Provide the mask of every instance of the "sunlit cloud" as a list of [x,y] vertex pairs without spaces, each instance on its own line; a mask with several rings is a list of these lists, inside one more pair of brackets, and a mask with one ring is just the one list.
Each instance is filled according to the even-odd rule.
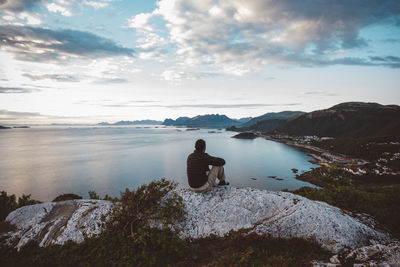
[[0,109],[33,112],[50,116],[36,117],[42,121],[67,121],[86,116],[87,122],[96,118],[138,119],[174,117],[215,112],[223,113],[231,117],[257,116],[271,111],[275,112],[293,107],[297,110],[309,111],[334,105],[341,101],[366,101],[390,104],[399,102],[400,53],[398,48],[400,29],[400,2],[396,0],[301,1],[291,0],[163,0],[141,1],[115,0],[0,0]]
[[45,3],[45,6],[49,12],[58,13],[59,13],[64,16],[69,17],[73,15],[69,7],[72,4],[67,2],[63,5],[56,2],[51,2],[53,3]]
[[227,0],[223,1],[213,0],[202,1],[186,0],[160,0],[154,12],[138,14],[128,20],[129,26],[150,36],[157,30],[151,20],[158,17],[164,19],[169,35],[169,41],[177,47],[175,53],[181,56],[183,61],[199,64],[214,64],[218,66],[226,73],[240,75],[257,70],[268,64],[283,65],[321,66],[334,65],[373,65],[393,67],[397,67],[397,63],[378,62],[368,58],[344,56],[332,56],[336,50],[345,52],[349,50],[368,46],[368,41],[359,36],[360,31],[367,26],[377,23],[392,23],[390,18],[399,19],[400,9],[400,2],[395,0],[382,2],[377,0],[358,2],[360,1],[297,1],[293,0],[275,1],[249,1]]
[[206,72],[188,72],[181,70],[165,70],[161,75],[162,78],[167,81],[174,84],[179,84],[183,80],[188,80],[186,79],[195,80],[205,78],[210,78],[215,77],[219,75],[218,73]]

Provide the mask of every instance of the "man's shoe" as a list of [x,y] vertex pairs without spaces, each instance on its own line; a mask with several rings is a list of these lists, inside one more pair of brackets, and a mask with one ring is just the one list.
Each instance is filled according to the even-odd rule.
[[223,180],[219,182],[218,186],[229,185],[229,182],[227,182]]

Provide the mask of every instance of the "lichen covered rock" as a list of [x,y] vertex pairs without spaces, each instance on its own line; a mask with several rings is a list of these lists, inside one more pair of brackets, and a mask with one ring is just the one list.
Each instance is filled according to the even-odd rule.
[[[284,192],[277,192],[247,188],[236,188],[225,186],[211,190],[204,194],[194,192],[188,189],[177,189],[176,191],[183,199],[187,213],[186,217],[175,226],[179,229],[182,237],[199,238],[214,234],[222,236],[233,230],[248,228],[250,232],[277,237],[290,238],[297,237],[315,240],[323,247],[335,253],[341,252],[370,245],[387,244],[393,240],[387,233],[379,231],[348,215],[339,209],[322,202],[313,201],[300,196]],[[105,217],[112,210],[113,206],[112,202],[101,200],[72,200],[56,203],[46,203],[23,207],[9,214],[6,220],[17,227],[17,231],[9,233],[8,241],[14,246],[19,248],[31,240],[35,240],[42,246],[53,244],[63,244],[68,240],[79,242],[83,241],[85,235],[89,236],[101,233],[105,228]]]
[[277,192],[247,188],[219,187],[204,194],[194,193],[189,190],[182,189],[178,191],[184,200],[188,214],[185,221],[181,225],[181,236],[194,238],[203,237],[213,234],[221,236],[232,230],[237,230],[243,228],[251,228],[250,231],[262,235],[287,238],[299,237],[314,240],[323,247],[335,253],[340,251],[372,244],[388,243],[391,239],[389,235],[371,228],[357,219],[346,214],[338,208],[334,207],[323,202],[313,201],[297,195],[285,192]]
[[37,241],[40,246],[47,246],[51,244],[63,244],[69,240],[77,242],[82,242],[85,236],[90,236],[98,234],[104,230],[107,219],[107,215],[112,209],[113,205],[110,201],[96,200],[68,200],[70,201],[52,202],[22,207],[14,211],[7,216],[6,221],[16,226],[17,230],[9,235],[8,242],[18,248],[33,240]]

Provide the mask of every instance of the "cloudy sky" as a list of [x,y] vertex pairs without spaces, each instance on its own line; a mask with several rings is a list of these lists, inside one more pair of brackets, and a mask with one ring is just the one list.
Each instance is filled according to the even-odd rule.
[[261,115],[267,112],[289,110],[308,111],[325,108],[346,101],[366,101],[384,104],[400,104],[400,0],[278,0],[156,0],[0,0],[0,123],[100,122],[105,121],[176,118],[182,116],[217,113],[236,118]]

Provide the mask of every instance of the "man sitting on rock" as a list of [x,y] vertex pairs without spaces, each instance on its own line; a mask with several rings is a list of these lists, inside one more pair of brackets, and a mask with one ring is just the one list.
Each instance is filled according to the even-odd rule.
[[[225,164],[225,160],[217,157],[213,157],[206,153],[206,142],[202,139],[198,139],[195,144],[195,151],[188,156],[187,161],[187,172],[188,180],[189,184],[193,191],[205,193],[206,192],[213,187],[223,185],[227,185],[230,183],[226,183],[223,165]],[[219,184],[216,183],[216,178],[220,179],[219,180]],[[210,171],[209,165],[213,165]]]

